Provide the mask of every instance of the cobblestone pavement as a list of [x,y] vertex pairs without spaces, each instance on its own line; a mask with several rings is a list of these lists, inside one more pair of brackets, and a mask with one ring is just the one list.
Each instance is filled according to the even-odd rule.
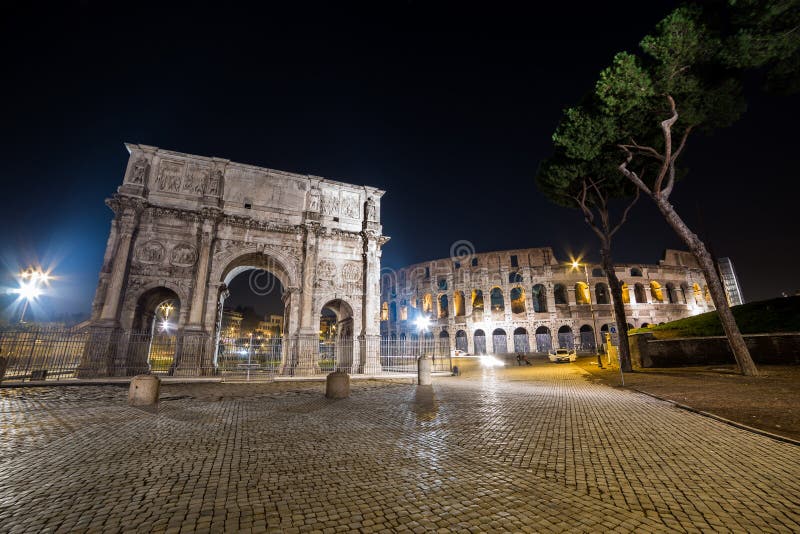
[[207,384],[165,386],[158,414],[127,407],[125,388],[102,386],[0,389],[0,532],[210,531],[214,532],[465,531],[479,532],[606,531],[800,531],[800,447],[743,431],[639,394],[599,385],[573,365],[538,363],[531,367],[471,368],[460,377],[435,378],[433,389],[395,382],[354,381],[352,396],[347,400],[326,401],[321,382],[247,385]]

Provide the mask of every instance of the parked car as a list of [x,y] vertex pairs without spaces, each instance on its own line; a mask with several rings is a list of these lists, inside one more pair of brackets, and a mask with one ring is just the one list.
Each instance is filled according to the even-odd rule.
[[452,357],[462,357],[466,355],[466,352],[462,350],[458,349],[454,349],[452,352]]
[[572,362],[576,361],[577,355],[574,349],[559,348],[554,351],[550,352],[548,356],[550,361],[555,363],[564,362]]

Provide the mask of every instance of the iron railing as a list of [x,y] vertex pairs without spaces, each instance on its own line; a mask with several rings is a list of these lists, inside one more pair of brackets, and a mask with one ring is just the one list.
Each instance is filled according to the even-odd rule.
[[0,356],[6,359],[5,381],[61,380],[88,378],[127,377],[145,373],[173,376],[218,376],[225,380],[248,380],[325,375],[333,371],[342,371],[354,374],[385,376],[417,372],[417,359],[424,356],[433,359],[433,372],[449,372],[451,368],[451,347],[447,338],[402,340],[375,337],[364,339],[344,339],[321,342],[315,339],[261,339],[257,338],[225,339],[215,343],[212,337],[202,332],[127,332],[105,329],[63,329],[30,328],[0,330]]

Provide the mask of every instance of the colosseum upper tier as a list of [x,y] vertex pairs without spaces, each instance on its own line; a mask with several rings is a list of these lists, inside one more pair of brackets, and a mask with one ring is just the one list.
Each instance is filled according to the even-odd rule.
[[[382,278],[381,331],[384,339],[413,340],[421,336],[435,339],[470,354],[521,352],[546,352],[558,347],[573,347],[579,350],[591,350],[603,340],[597,333],[611,330],[614,321],[610,293],[604,271],[600,265],[588,264],[575,268],[568,262],[558,260],[550,247],[467,254],[460,257],[428,261],[385,273]],[[701,272],[691,253],[668,249],[658,264],[618,264],[614,270],[623,284],[623,297],[628,325],[634,327],[665,322],[712,310],[713,306]]]

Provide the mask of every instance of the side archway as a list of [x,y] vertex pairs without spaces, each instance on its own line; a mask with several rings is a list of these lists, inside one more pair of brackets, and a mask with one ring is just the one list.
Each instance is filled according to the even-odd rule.
[[506,332],[502,329],[498,328],[493,331],[493,344],[492,346],[494,354],[503,354],[507,353],[508,349],[507,344],[507,339]]
[[530,352],[530,347],[528,337],[528,333],[526,329],[521,327],[519,327],[514,330],[513,334],[514,338],[514,352],[519,353],[526,353]]
[[545,326],[541,326],[536,329],[535,333],[536,339],[536,346],[537,352],[544,353],[551,351],[553,347],[551,333],[549,329]]

